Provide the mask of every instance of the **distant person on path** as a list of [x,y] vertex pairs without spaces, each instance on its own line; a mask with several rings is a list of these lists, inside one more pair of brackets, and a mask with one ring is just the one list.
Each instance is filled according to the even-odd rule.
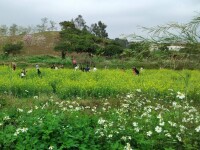
[[135,67],[133,67],[133,72],[135,75],[139,75],[139,70]]

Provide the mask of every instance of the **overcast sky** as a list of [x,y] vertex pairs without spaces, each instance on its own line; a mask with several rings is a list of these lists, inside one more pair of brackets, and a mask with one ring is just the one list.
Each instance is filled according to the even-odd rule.
[[101,20],[101,21],[107,25],[107,31],[110,38],[114,38],[118,37],[122,34],[133,34],[131,33],[141,34],[141,30],[138,29],[138,26],[153,27],[151,26],[161,25],[172,22],[186,23],[199,13],[200,7],[200,0],[0,0],[0,25],[4,24],[8,26],[14,23],[18,25],[25,26],[35,26],[41,23],[41,18],[47,17],[50,20],[52,20],[58,23],[62,21],[68,21],[72,19],[72,18],[76,18],[79,14],[83,16],[88,26]]

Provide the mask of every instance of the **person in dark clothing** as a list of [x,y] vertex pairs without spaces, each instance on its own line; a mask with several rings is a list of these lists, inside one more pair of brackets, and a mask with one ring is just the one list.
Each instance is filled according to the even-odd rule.
[[41,73],[40,69],[37,69],[37,73],[39,77],[40,76],[41,78]]
[[87,68],[86,66],[85,70],[87,72],[91,71],[90,70],[90,68],[87,64]]
[[135,75],[139,75],[139,70],[135,67],[133,67],[133,72]]

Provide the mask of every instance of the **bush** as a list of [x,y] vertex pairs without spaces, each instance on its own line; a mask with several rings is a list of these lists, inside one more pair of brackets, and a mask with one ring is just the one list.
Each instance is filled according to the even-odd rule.
[[23,43],[21,42],[19,42],[14,44],[10,43],[6,44],[3,46],[3,50],[5,53],[5,55],[8,55],[12,53],[13,55],[19,53],[20,51],[23,47]]

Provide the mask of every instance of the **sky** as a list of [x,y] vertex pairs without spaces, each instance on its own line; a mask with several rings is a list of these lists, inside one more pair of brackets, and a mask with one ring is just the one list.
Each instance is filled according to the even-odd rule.
[[9,26],[14,23],[20,26],[35,26],[41,23],[41,18],[47,17],[48,19],[53,21],[57,23],[57,26],[59,26],[59,22],[68,21],[75,18],[79,15],[83,15],[82,16],[88,26],[99,21],[101,21],[107,25],[106,31],[108,32],[108,36],[113,39],[119,37],[123,34],[127,35],[135,33],[139,35],[144,34],[140,27],[151,27],[159,25],[163,25],[171,22],[186,23],[190,21],[193,17],[199,14],[200,10],[200,0],[0,0],[0,25],[5,25]]

